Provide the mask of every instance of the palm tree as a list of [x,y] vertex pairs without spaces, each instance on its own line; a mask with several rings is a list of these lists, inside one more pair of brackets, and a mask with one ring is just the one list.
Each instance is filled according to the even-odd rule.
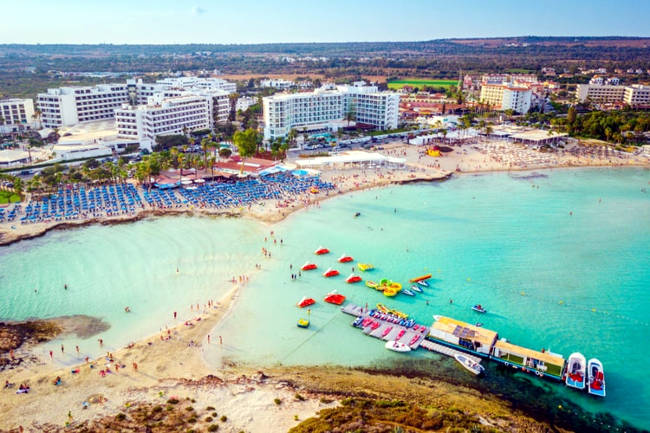
[[37,129],[40,129],[40,120],[42,113],[40,109],[39,108],[35,108],[32,116],[34,120],[37,125]]

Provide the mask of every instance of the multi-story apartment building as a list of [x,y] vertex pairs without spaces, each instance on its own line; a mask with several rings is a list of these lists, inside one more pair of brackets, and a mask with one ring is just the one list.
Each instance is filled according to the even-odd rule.
[[128,100],[127,84],[101,84],[95,86],[73,87],[65,87],[50,89],[45,93],[38,93],[37,98],[37,103],[41,113],[42,124],[46,127],[55,128],[62,126],[69,126],[83,122],[113,118],[115,109],[119,107]]
[[150,148],[155,142],[156,136],[163,135],[178,134],[188,131],[211,128],[213,122],[212,107],[212,96],[198,95],[192,92],[183,92],[177,96],[165,97],[162,93],[158,93],[149,98],[149,104],[136,106],[125,104],[115,112],[116,123],[119,137],[139,140],[141,146]]
[[236,84],[216,78],[178,77],[159,80],[155,83],[144,83],[140,80],[128,80],[126,84],[102,84],[94,86],[80,87],[66,87],[50,89],[45,93],[38,94],[37,102],[41,112],[42,123],[46,127],[56,128],[62,126],[70,126],[83,122],[113,118],[115,109],[119,108],[126,102],[134,105],[147,104],[150,97],[161,93],[165,97],[172,97],[183,91],[188,91],[200,95],[212,94],[215,99],[216,117],[221,121],[227,120],[229,105],[228,95],[236,90]]
[[481,87],[480,100],[483,103],[488,104],[493,108],[499,110],[512,110],[521,114],[525,114],[530,110],[532,98],[532,89],[528,86],[511,84],[507,83],[491,84],[484,83]]
[[21,99],[14,98],[10,99],[6,99],[0,100],[0,125],[15,126],[20,125],[31,126],[35,120],[34,115],[34,108],[32,99]]
[[327,85],[308,93],[279,94],[263,98],[264,132],[265,139],[270,140],[287,135],[293,127],[304,131],[324,129],[329,130],[338,129],[346,117],[356,122],[373,126],[380,129],[392,129],[397,128],[399,108],[399,94],[387,91],[381,92],[374,86],[368,86],[361,82],[357,82],[352,85],[337,86]]

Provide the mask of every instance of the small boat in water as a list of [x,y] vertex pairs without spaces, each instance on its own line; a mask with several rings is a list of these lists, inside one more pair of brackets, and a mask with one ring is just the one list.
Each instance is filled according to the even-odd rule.
[[340,305],[345,301],[346,297],[343,295],[339,294],[335,291],[332,291],[325,296],[324,301],[332,304],[339,305]]
[[419,281],[417,281],[417,284],[421,286],[422,287],[429,287],[429,283],[423,280]]
[[303,308],[310,306],[316,303],[316,301],[312,298],[303,297],[297,304],[298,307]]
[[605,381],[604,372],[602,364],[599,360],[595,358],[590,358],[587,364],[588,382],[588,393],[594,395],[602,397],[606,397],[606,388]]
[[323,274],[323,276],[327,278],[332,277],[339,275],[339,271],[336,270],[331,268],[328,268]]
[[374,267],[372,264],[366,263],[358,263],[357,266],[361,271],[368,271],[374,269]]
[[327,254],[331,251],[330,250],[326,248],[321,246],[315,252],[316,255],[320,255]]
[[403,289],[402,288],[401,293],[406,295],[409,296],[413,296],[415,295],[414,292],[413,292],[408,289]]
[[465,355],[460,353],[454,355],[454,357],[458,363],[459,363],[466,369],[475,375],[480,375],[484,371],[484,367],[479,363],[476,362]]
[[482,314],[486,313],[487,311],[481,304],[477,304],[472,307],[472,310]]
[[411,348],[406,344],[401,342],[395,341],[387,341],[385,345],[385,348],[392,351],[403,353],[410,352]]
[[424,275],[410,279],[409,282],[414,283],[415,283],[429,279],[433,275],[429,274],[425,274],[427,275]]
[[305,271],[317,269],[317,265],[313,263],[307,262],[301,267],[302,272],[303,271]]
[[308,328],[310,324],[310,322],[308,319],[300,318],[297,322],[297,326],[301,328]]
[[581,390],[585,388],[586,377],[586,361],[584,355],[578,352],[575,352],[570,355],[567,362],[567,367],[565,380],[565,384],[569,387],[575,388]]
[[422,293],[424,291],[421,288],[416,285],[412,285],[411,288],[411,290],[418,293]]
[[354,260],[351,256],[343,254],[338,260],[339,263],[344,263],[351,262]]
[[352,274],[350,276],[345,279],[346,283],[357,283],[362,281],[362,278],[359,276]]

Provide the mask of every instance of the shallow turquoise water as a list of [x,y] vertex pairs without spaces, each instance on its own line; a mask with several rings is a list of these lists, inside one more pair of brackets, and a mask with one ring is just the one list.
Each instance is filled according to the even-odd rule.
[[[642,377],[650,339],[650,212],[650,171],[638,169],[590,169],[544,172],[542,177],[526,178],[530,173],[463,176],[444,183],[403,186],[363,192],[324,202],[321,209],[299,213],[270,228],[251,221],[171,217],[129,225],[98,227],[56,233],[0,249],[0,317],[16,319],[74,314],[100,315],[113,326],[101,336],[114,347],[151,333],[172,322],[171,311],[190,317],[189,304],[217,298],[232,286],[226,281],[262,262],[263,270],[245,287],[232,313],[213,333],[225,336],[224,346],[212,345],[205,357],[216,366],[223,358],[267,364],[335,364],[362,365],[401,356],[386,352],[381,343],[349,327],[351,319],[320,299],[333,288],[358,304],[383,302],[412,314],[418,321],[429,324],[433,314],[443,314],[471,322],[479,320],[514,343],[537,349],[548,348],[567,356],[574,350],[599,359],[605,364],[609,397],[601,403],[556,385],[557,391],[593,410],[610,411],[638,425],[650,428],[650,388]],[[434,274],[433,287],[414,298],[400,296],[390,299],[362,285],[347,285],[343,281],[353,266],[336,264],[336,258],[344,252],[376,266],[371,279],[386,277],[405,283],[411,277],[429,272]],[[304,295],[315,297],[310,330],[299,330],[294,323],[303,314],[294,305]],[[289,264],[298,267],[308,260],[315,260],[322,270],[305,274],[297,281],[291,281]],[[99,353],[95,337],[86,341],[65,340],[66,347],[79,343],[85,353]],[[319,275],[328,265],[339,269],[343,276],[328,280]],[[475,303],[484,304],[490,313],[479,317],[468,308]],[[313,251],[321,244],[333,250],[328,257],[315,258]],[[272,228],[283,246],[263,241]],[[263,244],[272,251],[272,259],[264,259],[259,252]],[[124,314],[124,305],[132,306],[132,314]],[[71,286],[67,292],[62,289],[65,281]]]

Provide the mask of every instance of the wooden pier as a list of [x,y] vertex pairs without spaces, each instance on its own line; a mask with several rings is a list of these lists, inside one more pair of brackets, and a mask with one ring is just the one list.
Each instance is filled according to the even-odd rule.
[[420,347],[430,351],[438,353],[451,357],[453,357],[458,354],[461,354],[477,363],[481,363],[481,358],[469,354],[465,352],[454,349],[447,346],[432,342],[428,340],[425,340],[420,343]]

